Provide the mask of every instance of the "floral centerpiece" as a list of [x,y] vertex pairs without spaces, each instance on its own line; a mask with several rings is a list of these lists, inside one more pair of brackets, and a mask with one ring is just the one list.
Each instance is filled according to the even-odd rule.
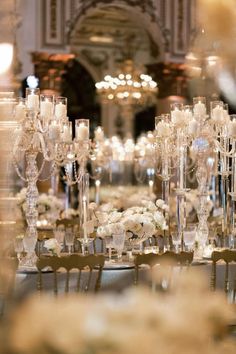
[[[37,226],[39,227],[44,226],[42,227],[48,226],[52,224],[59,218],[60,214],[64,208],[64,204],[63,201],[58,198],[53,194],[53,190],[49,189],[48,193],[43,193],[39,194],[38,203],[37,201],[38,215],[38,222]],[[26,188],[23,188],[16,196],[18,200],[18,204],[24,215],[26,208]]]
[[108,204],[101,206],[97,211],[93,210],[98,223],[97,235],[103,238],[122,231],[123,229],[126,234],[126,240],[134,244],[139,244],[150,237],[157,234],[158,230],[166,230],[167,226],[164,214],[168,209],[163,200],[157,200],[156,203],[144,200],[141,207],[131,207],[122,212],[120,212],[113,208],[112,204]]

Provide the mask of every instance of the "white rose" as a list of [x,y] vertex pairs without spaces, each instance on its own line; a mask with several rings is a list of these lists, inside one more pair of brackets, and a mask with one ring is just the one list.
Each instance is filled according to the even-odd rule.
[[149,237],[152,237],[150,236],[154,235],[155,231],[155,227],[152,223],[148,222],[145,222],[143,225],[142,229],[144,234]]
[[155,221],[158,225],[158,226],[162,228],[163,227],[165,223],[165,219],[162,213],[161,213],[157,211],[158,212],[155,212],[153,216]]
[[121,212],[117,212],[116,211],[112,212],[109,216],[109,222],[114,223],[118,222],[121,218],[122,217],[122,213]]
[[162,209],[165,204],[163,200],[162,199],[158,199],[156,202],[156,205],[157,207]]
[[98,222],[101,224],[106,224],[104,223],[108,222],[108,214],[104,212],[96,212],[96,217],[98,218]]

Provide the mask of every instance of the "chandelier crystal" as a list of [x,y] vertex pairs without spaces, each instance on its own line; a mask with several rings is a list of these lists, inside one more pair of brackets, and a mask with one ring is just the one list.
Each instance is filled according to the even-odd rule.
[[151,76],[141,72],[141,71],[136,69],[132,60],[126,60],[123,64],[121,70],[118,75],[114,77],[110,75],[106,75],[103,81],[97,82],[95,85],[102,102],[107,103],[111,101],[120,105],[127,104],[136,106],[137,105],[150,105],[154,104],[156,100],[157,88],[157,83],[153,80]]

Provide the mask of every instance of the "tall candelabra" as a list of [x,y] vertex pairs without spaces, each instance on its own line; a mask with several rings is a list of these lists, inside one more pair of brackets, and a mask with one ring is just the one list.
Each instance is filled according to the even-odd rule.
[[[26,260],[26,264],[33,265],[35,261],[35,255],[34,250],[37,239],[37,220],[38,216],[37,207],[38,194],[37,183],[46,163],[51,163],[51,169],[47,177],[49,179],[59,168],[64,166],[68,185],[75,183],[79,184],[80,189],[84,191],[83,185],[86,172],[86,165],[90,147],[89,136],[89,120],[76,120],[76,137],[72,141],[72,128],[67,116],[67,99],[64,97],[54,97],[50,95],[40,95],[39,89],[27,89],[25,102],[21,98],[15,109],[15,115],[18,120],[18,127],[15,134],[16,136],[13,151],[14,162],[18,176],[27,183],[26,204],[26,220],[28,225],[24,239],[25,249],[29,255]],[[81,216],[84,225],[86,224],[85,209],[82,202],[80,206],[81,212]],[[25,177],[21,171],[20,163],[26,159]],[[38,159],[39,153],[42,157],[42,166],[38,168]],[[73,179],[70,172],[72,168],[74,179]]]
[[[155,118],[156,141],[155,145],[156,149],[157,171],[156,169],[157,176],[161,179],[162,183],[162,198],[165,202],[166,205],[169,205],[170,187],[170,179],[173,173],[174,162],[175,156],[175,148],[173,136],[173,125],[171,124],[170,115],[168,114],[163,114]],[[165,217],[167,221],[168,230],[164,232],[165,241],[166,245],[171,244],[170,233],[170,226],[169,211],[165,211]]]

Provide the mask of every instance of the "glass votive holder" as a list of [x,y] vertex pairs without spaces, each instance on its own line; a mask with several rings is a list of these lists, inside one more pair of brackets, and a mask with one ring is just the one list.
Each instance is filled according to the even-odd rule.
[[40,89],[38,88],[28,88],[30,87],[26,88],[26,96],[27,108],[35,111],[39,111],[39,106],[40,98],[39,100],[40,94]]
[[183,103],[177,102],[170,104],[171,115],[171,119],[172,123],[176,124],[177,123],[180,121],[182,121],[182,115],[183,107]]
[[76,157],[76,153],[74,144],[71,142],[72,143],[67,143],[66,146],[66,159],[69,161],[74,161]]
[[60,125],[58,121],[54,119],[54,120],[51,121],[49,125],[49,129],[48,133],[49,135],[49,139],[57,141],[58,140],[60,140],[61,129]]
[[54,96],[52,95],[41,94],[40,97],[40,114],[41,116],[46,118],[49,119],[53,116],[54,100]]
[[224,102],[222,101],[212,101],[211,103],[210,101],[210,106],[211,118],[215,124],[216,125],[221,125],[224,121]]
[[183,110],[184,110],[184,114],[187,119],[190,120],[193,118],[193,106],[191,105],[184,105]]
[[194,116],[205,116],[206,114],[206,97],[200,96],[198,96],[193,98],[193,110]]
[[72,140],[72,122],[67,122],[63,124],[62,129],[62,135],[61,133],[62,141],[65,142],[71,142]]
[[76,140],[80,142],[89,140],[89,119],[78,119],[76,120],[75,121],[75,134]]
[[56,97],[55,98],[55,111],[54,113],[57,119],[63,119],[67,117],[67,98],[62,96],[58,96]]
[[94,137],[96,141],[100,142],[104,140],[104,132],[103,127],[99,126],[95,129],[94,133]]
[[[236,137],[236,114],[232,114],[231,116],[230,114],[230,120],[228,124],[228,135],[231,137]],[[235,191],[236,193],[236,190]]]

